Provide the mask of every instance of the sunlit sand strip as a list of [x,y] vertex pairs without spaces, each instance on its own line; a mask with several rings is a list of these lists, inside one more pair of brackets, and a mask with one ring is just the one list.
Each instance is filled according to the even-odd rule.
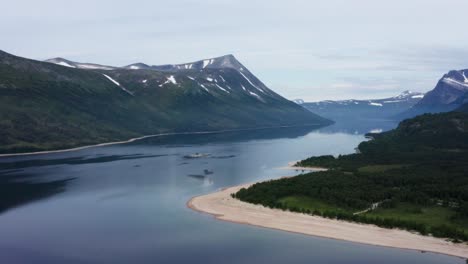
[[287,166],[277,168],[280,169],[287,170],[291,170],[307,172],[314,172],[321,171],[325,171],[328,169],[321,167],[306,167],[296,166],[294,165],[298,162],[296,161],[291,161],[293,162],[289,162]]
[[468,245],[464,244],[457,244],[433,237],[420,235],[406,231],[397,229],[386,229],[375,226],[328,219],[320,217],[268,208],[258,205],[248,203],[232,198],[231,194],[236,192],[242,188],[248,188],[251,184],[244,185],[227,188],[214,193],[200,196],[192,198],[186,205],[196,211],[210,214],[220,220],[269,228],[298,233],[309,235],[373,245],[430,252],[438,253],[465,258],[468,258]]

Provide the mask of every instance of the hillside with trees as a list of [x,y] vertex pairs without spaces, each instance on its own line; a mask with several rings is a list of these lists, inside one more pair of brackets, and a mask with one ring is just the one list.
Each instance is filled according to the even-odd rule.
[[380,134],[367,134],[370,140],[359,144],[359,153],[335,157],[331,156],[312,157],[298,162],[297,166],[314,166],[327,167],[328,171],[304,174],[294,177],[254,184],[251,188],[241,190],[233,196],[243,201],[281,209],[358,222],[372,224],[388,228],[400,228],[438,237],[449,238],[456,242],[468,240],[468,114],[460,111],[440,114],[426,114],[402,121],[396,129]]

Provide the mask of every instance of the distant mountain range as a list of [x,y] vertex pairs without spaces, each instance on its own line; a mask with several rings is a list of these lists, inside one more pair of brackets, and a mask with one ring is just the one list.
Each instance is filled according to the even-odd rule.
[[149,66],[140,62],[122,67],[107,66],[93,63],[81,63],[59,58],[51,59],[44,62],[22,58],[0,51],[0,152],[23,152],[67,148],[119,140],[123,140],[144,135],[171,132],[185,132],[309,125],[323,126],[333,122],[313,113],[273,92],[231,55],[178,65]]
[[293,100],[297,103],[305,107],[311,111],[327,118],[338,121],[349,121],[351,117],[353,119],[385,119],[402,120],[426,113],[430,113],[449,112],[461,107],[463,104],[468,103],[468,70],[452,70],[445,74],[438,82],[434,89],[425,94],[406,91],[399,95],[391,98],[368,100],[352,100],[330,101],[323,101],[311,103],[299,99]]
[[427,93],[424,98],[411,108],[397,116],[400,119],[408,118],[425,113],[435,113],[452,111],[468,101],[468,70],[452,70],[444,75],[438,82],[434,89]]
[[302,100],[295,100],[310,111],[330,119],[338,121],[352,121],[368,119],[390,119],[394,116],[409,109],[420,101],[424,97],[424,93],[405,91],[397,96],[382,99],[360,100],[356,100],[352,99],[348,100],[332,101],[331,100],[316,102],[309,102],[301,103]]

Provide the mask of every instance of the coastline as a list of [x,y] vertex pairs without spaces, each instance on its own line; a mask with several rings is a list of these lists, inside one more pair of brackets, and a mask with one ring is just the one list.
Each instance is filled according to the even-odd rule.
[[34,155],[50,154],[76,151],[91,148],[129,143],[148,138],[165,136],[186,135],[210,134],[214,134],[232,132],[252,131],[259,130],[269,129],[284,128],[303,127],[312,126],[321,126],[318,124],[305,124],[303,125],[280,126],[268,127],[249,128],[241,129],[231,129],[221,130],[205,131],[183,132],[171,132],[163,133],[141,136],[142,137],[131,138],[127,140],[122,141],[108,142],[71,148],[65,149],[49,150],[32,152],[16,153],[8,153],[0,154],[0,158],[7,157]]
[[322,171],[326,171],[329,169],[322,167],[317,167],[311,166],[313,167],[307,167],[295,166],[295,164],[299,161],[290,161],[292,162],[288,162],[288,165],[283,167],[279,167],[278,169],[287,170],[293,170],[307,172],[315,172]]
[[267,208],[261,205],[257,205],[248,203],[232,198],[231,194],[236,192],[242,188],[247,188],[253,184],[245,184],[237,186],[225,188],[213,193],[194,197],[187,202],[187,206],[195,211],[208,214],[213,216],[219,220],[279,230],[301,234],[372,245],[411,250],[436,253],[463,258],[468,258],[468,245],[464,244],[457,244],[441,239],[428,236],[424,236],[407,231],[398,229],[386,229],[375,226],[325,218],[275,209]]

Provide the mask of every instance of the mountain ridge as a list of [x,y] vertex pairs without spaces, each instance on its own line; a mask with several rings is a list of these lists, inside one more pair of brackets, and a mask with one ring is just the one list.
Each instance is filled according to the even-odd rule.
[[[204,59],[186,63],[174,64],[151,65],[143,62],[138,62],[123,66],[114,66],[104,65],[93,63],[86,63],[69,60],[65,58],[60,57],[52,58],[44,60],[44,62],[47,62],[68,67],[72,67],[86,69],[108,69],[108,70],[121,68],[126,69],[140,70],[141,69],[151,69],[163,71],[193,70],[198,70],[208,68],[232,68],[238,70],[242,69],[246,69],[237,59],[234,55],[230,54],[226,54],[221,56]],[[91,66],[95,66],[94,68]]]
[[424,93],[414,92],[407,90],[400,94],[392,97],[380,99],[356,100],[358,99],[340,100],[335,101],[333,100],[328,100],[316,102],[307,102],[300,104],[309,110],[322,116],[335,120],[346,120],[350,118],[355,119],[371,119],[378,118],[391,119],[391,117],[408,109],[418,102],[424,95]]

